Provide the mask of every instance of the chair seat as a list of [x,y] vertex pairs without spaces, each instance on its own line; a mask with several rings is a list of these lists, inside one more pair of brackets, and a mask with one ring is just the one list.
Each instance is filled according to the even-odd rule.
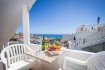
[[62,70],[88,70],[86,69],[81,69],[83,68],[79,69],[74,68],[70,67],[66,67],[66,68]]
[[27,70],[32,69],[35,65],[35,61],[30,59],[26,60],[22,60],[17,62],[10,65],[10,69],[9,67],[8,70]]
[[68,68],[62,69],[65,70],[74,70],[76,69],[70,68],[66,67]]

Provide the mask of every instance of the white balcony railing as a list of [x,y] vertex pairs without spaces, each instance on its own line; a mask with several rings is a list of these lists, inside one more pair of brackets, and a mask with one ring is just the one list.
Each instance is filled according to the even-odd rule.
[[79,29],[78,27],[76,32],[78,33],[79,32],[95,32],[103,30],[105,30],[105,24],[96,24],[92,25],[84,26],[84,25],[79,27]]
[[79,39],[71,44],[70,47],[79,49],[93,45],[98,44],[104,42],[105,42],[105,30],[101,30],[103,31],[99,31],[93,34],[80,39]]

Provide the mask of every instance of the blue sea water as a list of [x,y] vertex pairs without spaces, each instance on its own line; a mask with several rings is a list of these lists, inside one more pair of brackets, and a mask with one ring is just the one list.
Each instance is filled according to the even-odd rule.
[[33,35],[39,36],[43,36],[49,38],[56,38],[61,39],[62,38],[62,34],[35,34]]

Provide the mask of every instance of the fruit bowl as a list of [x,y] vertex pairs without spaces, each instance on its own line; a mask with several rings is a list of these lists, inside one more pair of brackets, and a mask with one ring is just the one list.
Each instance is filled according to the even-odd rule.
[[60,48],[60,46],[52,45],[50,46],[48,46],[46,50],[47,50],[47,52],[51,55],[55,55],[59,54]]
[[47,50],[47,52],[51,55],[55,55],[59,54],[59,51],[51,51]]

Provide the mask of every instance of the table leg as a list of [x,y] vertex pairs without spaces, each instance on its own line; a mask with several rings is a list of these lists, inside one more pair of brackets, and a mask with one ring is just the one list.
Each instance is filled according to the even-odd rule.
[[41,64],[42,70],[59,70],[59,67],[58,60],[53,61],[55,62],[50,63],[43,61],[41,61]]
[[41,61],[38,59],[36,59],[36,67],[35,65],[36,69],[37,70],[42,70],[41,65]]

